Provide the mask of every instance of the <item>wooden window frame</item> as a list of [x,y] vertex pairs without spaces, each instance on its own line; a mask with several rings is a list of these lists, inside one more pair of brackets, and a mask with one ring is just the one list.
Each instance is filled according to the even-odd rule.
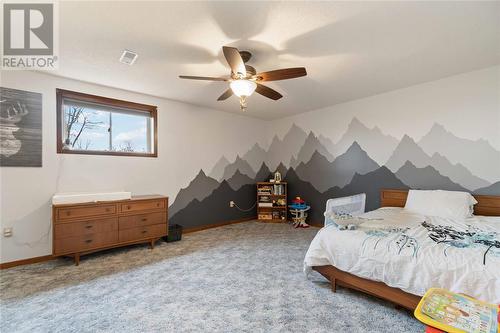
[[[72,154],[95,155],[125,156],[138,157],[158,157],[158,132],[157,107],[155,106],[126,101],[83,93],[61,89],[56,89],[57,109],[57,154]],[[150,114],[153,121],[153,129],[154,133],[153,140],[153,152],[151,153],[126,152],[110,151],[80,150],[72,150],[63,148],[62,132],[64,119],[63,114],[63,100],[67,98],[73,99],[84,102],[99,104],[111,107],[123,108],[151,113]]]

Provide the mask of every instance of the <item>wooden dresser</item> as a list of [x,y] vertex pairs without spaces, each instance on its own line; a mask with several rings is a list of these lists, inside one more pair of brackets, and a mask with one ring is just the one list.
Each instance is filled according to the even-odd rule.
[[79,265],[80,255],[104,249],[139,243],[149,243],[152,249],[155,242],[168,233],[168,197],[153,195],[147,196],[135,196],[128,200],[98,202],[74,204],[54,205],[52,211],[53,217],[53,256],[74,256],[75,264]]

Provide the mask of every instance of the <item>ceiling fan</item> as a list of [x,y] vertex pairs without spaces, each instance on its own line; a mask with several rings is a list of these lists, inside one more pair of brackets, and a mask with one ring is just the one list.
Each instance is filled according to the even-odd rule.
[[231,76],[217,77],[208,77],[180,75],[179,78],[186,79],[216,81],[224,81],[229,82],[229,88],[216,100],[220,101],[225,100],[234,94],[239,97],[241,110],[245,111],[247,107],[247,97],[251,95],[254,91],[264,96],[273,100],[277,100],[283,97],[280,93],[260,83],[263,82],[290,79],[307,75],[306,69],[302,67],[281,69],[258,73],[254,67],[246,64],[253,55],[247,51],[240,51],[235,47],[222,46],[223,53],[231,69]]

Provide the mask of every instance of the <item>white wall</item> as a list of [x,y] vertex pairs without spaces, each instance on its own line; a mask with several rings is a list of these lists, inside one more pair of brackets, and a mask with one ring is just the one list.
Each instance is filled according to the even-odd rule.
[[[179,189],[186,186],[201,169],[210,170],[223,154],[232,162],[238,154],[243,155],[256,142],[266,148],[268,143],[265,121],[158,98],[57,77],[40,73],[21,71],[3,71],[1,75],[1,86],[11,88],[43,93],[43,168],[0,167],[1,195],[1,227],[14,227],[14,236],[9,238],[0,236],[1,244],[0,261],[5,262],[51,254],[51,197],[55,192],[113,190],[127,190],[137,194],[154,193],[167,195],[173,200]],[[124,157],[56,154],[56,88],[71,90],[158,106],[158,158]]]

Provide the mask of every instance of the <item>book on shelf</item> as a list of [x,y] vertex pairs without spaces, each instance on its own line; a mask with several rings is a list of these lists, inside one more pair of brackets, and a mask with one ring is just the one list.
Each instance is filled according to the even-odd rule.
[[259,202],[259,207],[273,207],[273,203],[271,202]]
[[259,198],[259,202],[270,202],[272,201],[270,196],[262,196]]

